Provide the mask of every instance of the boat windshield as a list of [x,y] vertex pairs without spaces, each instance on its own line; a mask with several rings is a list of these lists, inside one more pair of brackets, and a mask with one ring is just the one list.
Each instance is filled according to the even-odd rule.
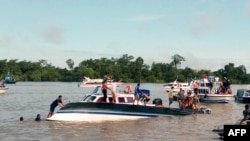
[[93,102],[96,98],[96,96],[90,95],[86,96],[83,100],[85,102]]
[[92,91],[91,95],[92,94],[98,93],[98,91],[101,87],[102,86],[98,86]]

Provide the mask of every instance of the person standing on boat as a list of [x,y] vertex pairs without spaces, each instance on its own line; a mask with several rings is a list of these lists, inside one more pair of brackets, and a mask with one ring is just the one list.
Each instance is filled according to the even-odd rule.
[[111,92],[113,91],[108,87],[107,80],[103,80],[105,81],[102,83],[102,89],[103,97],[102,102],[108,102],[106,101],[107,99],[107,91],[108,89],[112,91]]
[[62,102],[62,97],[60,94],[57,99],[52,102],[50,106],[50,110],[47,116],[47,118],[51,117],[53,114],[55,109],[59,104],[60,107],[64,107],[64,104]]
[[112,103],[115,103],[116,95],[116,87],[118,86],[117,82],[118,83],[121,81],[116,82],[118,81],[114,80],[111,86],[112,86],[111,92],[112,94]]
[[197,80],[196,80],[193,85],[194,93],[198,93],[199,84]]
[[113,79],[112,78],[110,74],[108,73],[107,73],[104,75],[103,82],[106,81]]
[[178,93],[178,99],[179,107],[182,108],[184,107],[182,105],[185,98],[184,93],[185,95],[185,92],[181,87]]
[[139,103],[139,94],[141,94],[140,85],[140,83],[138,83],[134,90],[134,97],[133,106],[136,100],[137,102],[137,106]]
[[169,108],[170,108],[172,103],[173,103],[173,94],[174,92],[173,91],[174,87],[171,87],[170,91],[168,93],[169,104]]

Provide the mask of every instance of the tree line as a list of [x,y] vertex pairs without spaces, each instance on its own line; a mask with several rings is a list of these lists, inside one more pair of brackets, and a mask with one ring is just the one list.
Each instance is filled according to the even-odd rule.
[[69,59],[65,62],[68,66],[68,68],[60,68],[54,66],[46,60],[40,60],[36,62],[14,59],[9,60],[5,59],[0,61],[0,74],[2,77],[8,72],[12,73],[17,81],[49,81],[72,82],[78,82],[82,81],[83,77],[86,76],[92,78],[102,78],[107,73],[112,74],[113,79],[120,80],[123,82],[138,83],[138,82],[143,83],[162,83],[169,82],[173,81],[178,78],[178,81],[187,81],[187,78],[202,78],[205,74],[215,76],[217,76],[221,79],[225,77],[229,78],[233,84],[249,84],[250,80],[250,74],[247,74],[247,71],[244,65],[236,66],[232,63],[227,64],[222,68],[216,71],[206,70],[207,69],[195,70],[188,67],[180,68],[181,63],[186,59],[178,54],[174,54],[171,58],[172,58],[171,62],[165,63],[158,63],[154,62],[150,65],[145,64],[142,57],[135,57],[127,54],[123,54],[120,58],[112,58],[89,59],[81,61],[77,67],[73,60]]

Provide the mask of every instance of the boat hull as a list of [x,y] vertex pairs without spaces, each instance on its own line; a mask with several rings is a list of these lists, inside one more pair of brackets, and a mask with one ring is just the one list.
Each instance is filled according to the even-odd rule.
[[5,94],[7,92],[8,88],[6,87],[0,87],[0,94]]
[[198,95],[200,98],[200,102],[215,103],[227,103],[231,101],[234,96],[231,94],[198,94]]
[[91,122],[110,121],[131,120],[133,120],[143,118],[149,118],[161,116],[185,115],[191,115],[193,110],[189,109],[185,109],[181,110],[178,108],[172,108],[149,106],[140,105],[122,104],[104,103],[82,102],[77,102],[75,103],[70,103],[66,105],[58,111],[51,117],[46,119],[48,120],[67,121],[84,121]]
[[245,103],[250,103],[250,90],[248,89],[237,89],[237,93],[235,95],[235,101]]
[[245,103],[250,103],[250,97],[235,97],[235,101]]

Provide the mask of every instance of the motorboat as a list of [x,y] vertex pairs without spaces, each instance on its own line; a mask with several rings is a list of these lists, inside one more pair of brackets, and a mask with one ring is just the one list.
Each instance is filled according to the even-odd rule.
[[[224,125],[219,125],[221,126],[216,126],[212,129],[212,133],[213,132],[219,135],[219,137],[223,139],[224,137]],[[245,125],[250,126],[250,120],[247,120],[241,123],[241,120],[237,120],[239,121],[235,121],[237,122],[233,124],[228,124],[231,125]]]
[[0,94],[5,94],[7,92],[8,88],[7,86],[0,86]]
[[[91,79],[88,77],[84,76],[84,78],[82,82],[78,84],[78,87],[90,87],[92,88],[97,86],[101,86],[103,81],[103,79],[99,78],[95,79]],[[108,86],[109,86],[111,87],[113,83],[116,83],[117,87],[118,87],[123,83],[119,81],[117,82],[116,82],[113,80],[107,80],[108,82]]]
[[[209,76],[210,80],[204,79],[196,80],[194,80],[198,82],[199,86],[197,90],[197,93],[200,99],[200,102],[215,103],[227,103],[231,101],[233,99],[234,95],[233,96],[232,91],[230,87],[228,91],[224,90],[223,91],[224,87],[222,83],[223,82],[220,82],[218,77],[216,78],[213,76]],[[212,82],[210,82],[214,80],[215,85],[219,87],[214,90],[212,88]]]
[[237,91],[234,97],[235,97],[235,101],[240,102],[246,103],[250,103],[250,89],[237,89]]
[[[143,99],[140,94],[140,99],[137,106],[137,100],[134,104],[134,94],[116,93],[115,100],[112,104],[113,99],[113,95],[109,91],[106,102],[102,102],[103,96],[101,92],[101,86],[97,86],[91,94],[86,94],[82,101],[75,102],[71,102],[67,104],[63,107],[58,110],[53,116],[46,119],[52,121],[81,121],[94,122],[109,121],[132,120],[144,118],[149,118],[163,116],[177,116],[192,115],[192,109],[188,109],[172,108],[164,107],[160,98],[156,98],[151,102],[145,104]],[[150,97],[150,90],[145,89],[141,89],[142,92]],[[199,113],[205,113],[200,111]]]
[[181,87],[183,91],[184,90],[187,94],[187,92],[192,90],[193,89],[192,86],[190,86],[188,82],[180,82],[176,80],[174,82],[170,82],[163,85],[163,86],[165,90],[166,91],[170,91],[173,86],[173,93],[176,94],[180,91],[180,89]]
[[8,73],[4,75],[4,83],[7,84],[16,84],[16,81],[13,75],[14,74],[12,74],[8,72]]

